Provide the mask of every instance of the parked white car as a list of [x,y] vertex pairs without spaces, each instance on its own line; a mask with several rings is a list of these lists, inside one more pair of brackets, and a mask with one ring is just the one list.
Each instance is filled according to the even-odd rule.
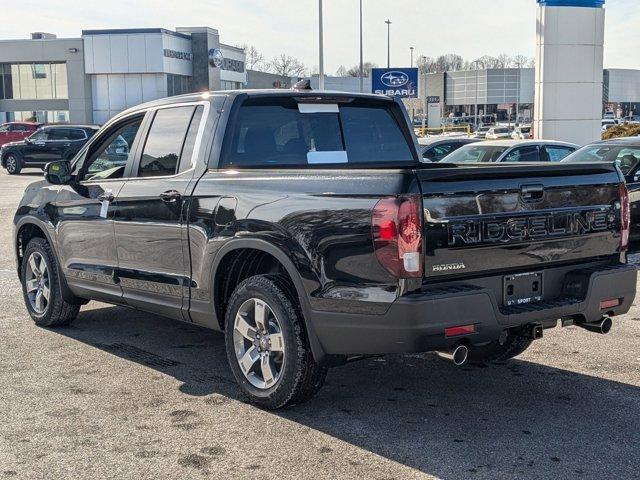
[[488,140],[493,140],[506,139],[511,138],[511,130],[507,127],[491,127],[487,133],[485,138]]
[[523,125],[515,127],[510,137],[515,140],[524,140],[533,138],[533,130],[531,125]]
[[468,163],[491,162],[559,162],[579,148],[576,144],[565,142],[546,140],[499,140],[497,141],[488,141],[466,145],[456,150],[441,161],[447,163]]
[[473,137],[477,139],[485,139],[487,134],[492,127],[488,126],[479,126],[475,132],[474,131]]

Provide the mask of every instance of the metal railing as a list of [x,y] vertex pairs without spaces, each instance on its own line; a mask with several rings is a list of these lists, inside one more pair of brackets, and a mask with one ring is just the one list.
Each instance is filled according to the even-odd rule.
[[413,129],[418,137],[422,137],[432,135],[443,135],[449,133],[458,133],[461,135],[471,136],[471,126],[467,124],[468,125],[456,125],[442,126],[437,128],[421,127],[417,127]]

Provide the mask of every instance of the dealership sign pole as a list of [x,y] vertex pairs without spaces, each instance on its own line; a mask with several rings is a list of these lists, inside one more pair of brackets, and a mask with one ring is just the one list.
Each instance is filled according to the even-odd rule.
[[319,0],[319,90],[324,90],[324,66],[323,43],[323,11],[322,0]]

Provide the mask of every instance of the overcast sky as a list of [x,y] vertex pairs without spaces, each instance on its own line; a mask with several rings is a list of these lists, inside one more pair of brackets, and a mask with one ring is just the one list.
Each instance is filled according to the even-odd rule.
[[[55,32],[60,37],[78,37],[83,29],[106,28],[162,27],[173,29],[177,26],[209,26],[219,29],[222,43],[254,45],[269,59],[283,52],[298,58],[311,68],[318,65],[317,0],[25,0],[15,1],[1,0],[0,38],[27,38],[31,31]],[[386,18],[391,19],[391,61],[395,66],[409,66],[409,46],[415,46],[415,55],[435,56],[445,53],[457,53],[472,60],[483,55],[497,55],[501,53],[534,55],[536,0],[364,0],[364,60],[386,65]],[[607,0],[606,12],[605,67],[640,68],[640,0]],[[340,65],[351,66],[358,63],[358,0],[325,0],[325,70],[333,74]]]

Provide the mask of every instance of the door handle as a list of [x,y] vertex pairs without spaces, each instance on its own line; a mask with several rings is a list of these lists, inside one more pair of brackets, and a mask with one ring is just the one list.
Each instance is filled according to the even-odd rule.
[[114,198],[115,198],[112,192],[105,192],[101,194],[96,198],[100,201],[104,201],[113,202]]
[[160,194],[160,198],[161,198],[163,202],[172,203],[179,201],[181,198],[181,193],[176,190],[169,190]]

